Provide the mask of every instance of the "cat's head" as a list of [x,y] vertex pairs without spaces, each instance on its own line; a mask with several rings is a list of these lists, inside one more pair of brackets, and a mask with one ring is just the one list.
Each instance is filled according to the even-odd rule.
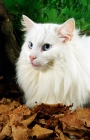
[[26,32],[25,37],[25,41],[21,50],[25,52],[27,60],[32,67],[36,69],[46,69],[53,66],[55,62],[55,60],[60,59],[60,52],[64,51],[63,50],[63,47],[69,42],[71,41],[73,37],[73,33],[75,24],[74,19],[70,19],[65,22],[65,23],[60,25],[58,24],[39,24],[34,22],[30,19],[27,17],[23,15],[23,17],[22,24],[23,24],[25,28],[24,28]]

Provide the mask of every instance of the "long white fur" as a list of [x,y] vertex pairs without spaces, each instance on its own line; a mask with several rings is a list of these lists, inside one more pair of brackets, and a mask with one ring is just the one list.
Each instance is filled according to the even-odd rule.
[[[45,103],[51,104],[58,103],[62,103],[68,105],[72,104],[73,102],[73,108],[75,108],[79,106],[83,106],[83,104],[87,103],[89,98],[90,98],[90,37],[85,37],[87,36],[79,37],[78,32],[75,28],[72,39],[69,41],[64,42],[63,39],[63,35],[62,37],[57,34],[58,29],[62,27],[62,25],[52,24],[37,24],[30,20],[26,17],[24,15],[24,20],[26,20],[26,25],[24,24],[26,27],[25,41],[22,47],[21,53],[16,65],[17,79],[17,81],[19,85],[24,92],[26,103],[27,106],[32,107],[36,104]],[[37,58],[34,63],[39,65],[43,65],[39,68],[33,68],[30,61],[29,57],[30,55],[34,55],[38,57]],[[47,51],[41,52],[41,46],[45,44],[46,43],[48,43],[52,45],[51,49]],[[28,43],[29,41],[33,42],[34,46],[32,50],[31,51],[28,47]]]

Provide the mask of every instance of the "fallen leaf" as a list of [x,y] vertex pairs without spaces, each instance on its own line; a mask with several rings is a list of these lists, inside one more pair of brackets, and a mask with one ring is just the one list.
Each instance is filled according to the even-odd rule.
[[3,140],[6,136],[10,137],[12,133],[11,127],[10,127],[9,123],[7,123],[0,133],[0,140]]
[[34,119],[35,119],[37,114],[32,115],[34,116],[30,116],[25,120],[21,121],[20,124],[23,124],[25,126],[31,125],[29,124],[32,123]]
[[[79,107],[76,111],[68,113],[69,114],[65,113],[65,115],[63,117],[59,118],[60,122],[62,123],[63,131],[64,133],[68,133],[69,135],[74,136],[74,135],[80,138],[82,138],[83,135],[86,135],[86,131],[88,133],[90,133],[90,129],[87,128],[90,122],[90,109],[86,108],[84,109],[80,108]],[[87,125],[87,126],[86,128],[85,125]],[[86,123],[87,121],[87,124]]]
[[2,113],[10,111],[14,109],[14,108],[19,106],[21,104],[19,102],[15,101],[10,102],[12,101],[10,100],[4,100],[4,101],[3,105],[1,100],[0,107],[0,114],[2,114]]
[[0,102],[0,112],[1,110],[0,119],[0,140],[7,139],[7,138],[11,140],[13,139],[16,140],[30,140],[35,139],[37,140],[41,139],[56,140],[68,140],[72,139],[89,140],[90,138],[90,110],[89,108],[85,109],[80,108],[76,109],[73,113],[70,109],[70,106],[66,106],[61,104],[53,104],[55,105],[44,104],[38,105],[31,109],[29,108],[25,105],[24,104],[22,105],[17,101],[16,101],[9,99],[3,98]]
[[28,128],[23,126],[19,126],[15,127],[16,126],[12,125],[12,136],[14,140],[28,140],[28,135],[29,137],[28,132]]
[[25,105],[19,105],[19,107],[18,107],[13,110],[13,114],[19,114],[24,116],[25,115],[30,115],[31,114],[31,110],[24,104]]
[[63,132],[58,128],[58,125],[57,127],[56,125],[55,130],[60,140],[71,140],[66,136],[65,136]]
[[42,127],[41,126],[36,124],[32,129],[31,128],[30,134],[32,137],[33,138],[37,138],[42,139],[46,137],[47,137],[53,133],[53,131]]

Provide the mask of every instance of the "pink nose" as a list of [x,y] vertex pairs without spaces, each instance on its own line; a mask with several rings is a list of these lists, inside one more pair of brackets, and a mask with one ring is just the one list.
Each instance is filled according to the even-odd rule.
[[31,61],[31,62],[35,59],[37,58],[34,56],[29,56],[29,57]]

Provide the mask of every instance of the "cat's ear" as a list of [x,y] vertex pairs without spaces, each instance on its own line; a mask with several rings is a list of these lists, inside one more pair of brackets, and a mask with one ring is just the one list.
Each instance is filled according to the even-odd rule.
[[58,31],[58,34],[61,39],[62,37],[62,40],[63,42],[70,41],[72,40],[73,34],[75,27],[75,20],[72,18],[68,20],[63,24],[61,25]]
[[28,16],[23,15],[22,18],[21,22],[24,27],[24,29],[23,30],[27,31],[32,28],[35,24],[32,20],[27,17]]

